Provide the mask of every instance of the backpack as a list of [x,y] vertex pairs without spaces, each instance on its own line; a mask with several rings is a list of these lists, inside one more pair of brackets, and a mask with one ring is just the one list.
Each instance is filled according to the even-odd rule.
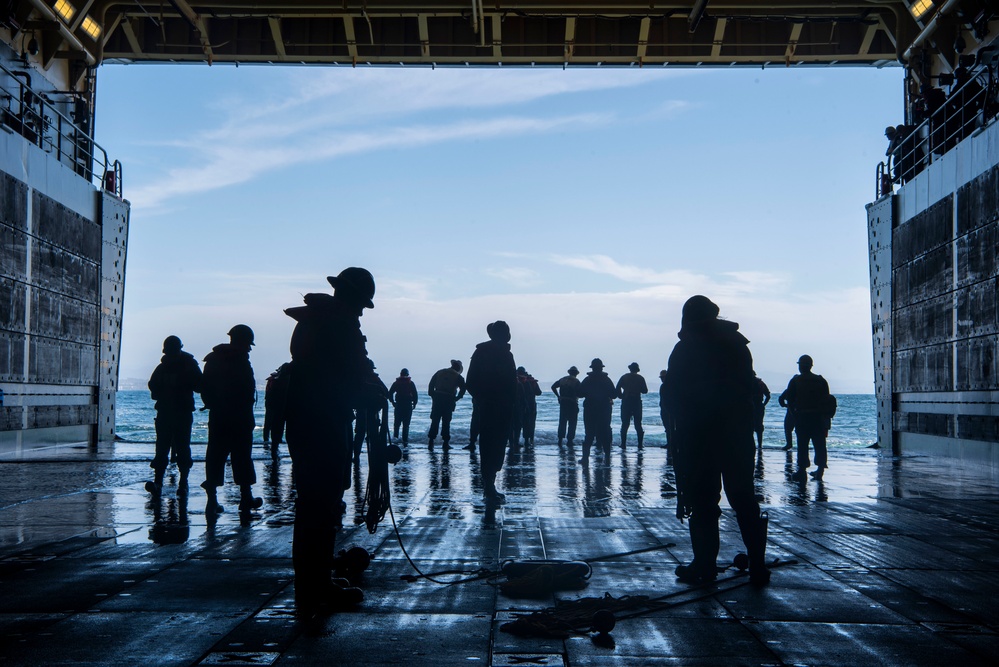
[[835,396],[830,393],[826,399],[824,418],[831,420],[835,416],[837,409],[837,400]]

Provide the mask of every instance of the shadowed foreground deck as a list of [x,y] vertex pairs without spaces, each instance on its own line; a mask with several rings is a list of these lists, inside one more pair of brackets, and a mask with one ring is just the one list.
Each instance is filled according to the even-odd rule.
[[[205,519],[202,480],[204,447],[195,446],[196,466],[187,503],[176,497],[176,478],[170,476],[159,503],[143,491],[152,445],[120,442],[102,453],[72,446],[0,453],[0,664],[93,665],[509,665],[784,665],[896,665],[973,664],[992,660],[999,650],[999,498],[995,479],[982,472],[918,458],[895,460],[871,450],[834,451],[824,484],[792,482],[790,455],[767,448],[757,463],[757,488],[771,516],[769,556],[801,561],[776,570],[768,589],[718,587],[711,597],[639,618],[620,620],[612,633],[613,648],[601,647],[585,634],[562,640],[520,638],[498,630],[515,612],[551,606],[554,600],[512,600],[484,581],[448,586],[399,578],[412,573],[387,518],[374,536],[354,527],[342,532],[343,545],[358,544],[376,552],[364,584],[366,600],[355,612],[337,614],[310,628],[295,620],[290,552],[292,509],[290,462],[284,450],[277,464],[259,445],[254,450],[265,507],[242,525],[236,512],[225,511],[213,525]],[[496,567],[507,558],[581,559],[676,542],[676,547],[596,563],[588,588],[557,598],[633,594],[659,595],[683,589],[671,572],[691,555],[686,530],[673,516],[672,473],[659,446],[634,449],[615,448],[609,464],[580,465],[549,441],[511,457],[501,477],[509,503],[494,513],[487,512],[478,494],[477,459],[461,449],[431,453],[412,443],[406,459],[393,469],[395,515],[406,550],[423,572]],[[722,518],[722,558],[742,550],[733,516]],[[235,509],[237,490],[229,484],[223,504]],[[356,512],[357,476],[347,514]]]

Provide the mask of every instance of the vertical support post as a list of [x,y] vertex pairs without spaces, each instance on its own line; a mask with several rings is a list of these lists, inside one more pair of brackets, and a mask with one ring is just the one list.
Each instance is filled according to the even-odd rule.
[[887,195],[867,206],[872,327],[878,443],[883,447],[891,446],[892,454],[900,454],[898,440],[894,435],[892,321],[892,231],[894,227],[896,196]]
[[126,254],[129,218],[129,204],[106,190],[101,190],[97,195],[100,199],[100,212],[102,227],[101,291],[100,300],[100,330],[98,364],[98,420],[95,441],[112,440],[115,433],[115,397],[118,386],[118,380]]

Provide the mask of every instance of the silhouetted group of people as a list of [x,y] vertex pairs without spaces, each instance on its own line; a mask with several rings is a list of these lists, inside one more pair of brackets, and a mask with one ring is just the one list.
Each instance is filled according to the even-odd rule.
[[[368,271],[352,266],[327,279],[335,292],[305,294],[303,305],[284,311],[296,322],[290,345],[291,360],[268,377],[264,436],[274,451],[286,432],[296,492],[293,556],[297,607],[306,614],[353,605],[363,600],[363,592],[333,577],[336,536],[341,527],[358,439],[378,428],[377,416],[394,405],[393,433],[406,445],[419,394],[406,368],[387,389],[368,357],[359,321],[365,309],[374,308],[375,281]],[[684,303],[678,340],[661,375],[660,407],[678,487],[677,518],[688,520],[695,558],[675,571],[682,582],[703,583],[715,579],[719,540],[720,493],[723,486],[747,547],[751,580],[759,585],[770,581],[765,559],[766,521],[754,494],[754,451],[762,442],[762,418],[771,392],[755,374],[747,340],[736,323],[720,319],[718,306],[700,294]],[[185,492],[192,460],[190,447],[194,393],[200,392],[209,417],[205,488],[208,514],[224,511],[217,498],[227,459],[240,492],[239,511],[259,510],[263,501],[251,493],[256,479],[251,454],[254,425],[255,384],[249,354],[255,340],[251,328],[240,323],[229,331],[230,342],[218,345],[205,357],[203,372],[175,335],[164,340],[163,355],[148,384],[156,406],[156,453],[151,465],[156,477],[145,485],[150,494],[161,494],[165,469],[172,453],[181,475],[179,492]],[[432,403],[428,443],[431,450],[439,434],[445,448],[450,447],[450,425],[456,402],[469,393],[473,406],[469,448],[480,448],[483,497],[488,505],[505,502],[495,482],[510,447],[533,444],[540,384],[512,356],[510,326],[501,319],[486,325],[488,339],[474,347],[466,379],[459,359],[432,375],[428,390]],[[610,459],[613,402],[621,400],[621,446],[625,448],[629,428],[633,423],[639,447],[643,447],[642,396],[650,391],[635,362],[615,384],[596,357],[582,381],[575,365],[550,387],[559,402],[558,444],[574,444],[581,398],[585,431],[580,462],[586,463],[592,451]],[[816,479],[820,480],[828,463],[824,439],[836,406],[824,378],[811,372],[812,360],[806,355],[799,359],[799,370],[779,399],[792,416],[798,437],[798,474],[803,479],[809,464],[808,443],[815,445]]]
[[154,480],[146,483],[146,490],[155,495],[161,493],[165,471],[171,457],[175,459],[180,473],[179,491],[187,492],[189,471],[193,465],[190,447],[195,393],[200,393],[205,408],[209,410],[209,434],[206,455],[206,479],[202,484],[208,497],[206,512],[214,515],[224,510],[217,500],[217,488],[224,485],[225,462],[231,460],[233,478],[241,490],[240,511],[246,511],[262,507],[262,498],[252,496],[252,485],[257,481],[251,454],[255,424],[253,409],[256,398],[256,387],[249,356],[254,336],[251,328],[240,323],[229,331],[230,342],[217,345],[205,358],[203,372],[192,355],[182,351],[182,341],[176,336],[168,336],[163,343],[163,355],[148,384],[156,409],[156,454],[151,464],[154,471]]

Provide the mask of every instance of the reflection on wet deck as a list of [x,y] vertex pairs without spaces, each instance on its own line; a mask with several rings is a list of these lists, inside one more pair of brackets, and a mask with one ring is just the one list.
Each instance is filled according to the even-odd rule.
[[[671,544],[675,546],[597,563],[587,588],[539,600],[510,600],[484,581],[443,587],[430,581],[406,582],[399,577],[413,572],[387,519],[375,534],[351,525],[342,540],[375,551],[375,561],[365,577],[366,600],[357,611],[331,616],[319,632],[308,631],[291,615],[290,549],[293,489],[285,447],[276,460],[259,445],[255,450],[258,484],[266,503],[261,511],[243,519],[235,511],[239,491],[229,484],[219,500],[230,509],[211,522],[204,512],[202,446],[197,446],[189,496],[176,496],[176,476],[168,474],[163,498],[153,502],[143,488],[152,448],[149,443],[118,443],[100,452],[68,445],[0,457],[0,660],[12,664],[491,664],[626,665],[665,664],[936,664],[990,660],[998,648],[996,595],[999,591],[999,495],[993,474],[955,464],[916,458],[895,460],[868,449],[834,450],[824,482],[794,482],[792,454],[767,447],[757,461],[757,492],[771,516],[770,556],[801,561],[776,571],[770,588],[723,590],[705,599],[618,623],[612,650],[582,635],[563,640],[520,638],[497,630],[514,611],[547,607],[556,599],[629,594],[660,595],[682,589],[671,573],[676,563],[691,557],[685,527],[674,519],[674,480],[662,447],[614,449],[610,460],[578,464],[578,454],[541,438],[536,446],[511,453],[500,479],[508,504],[494,511],[482,504],[477,456],[461,449],[428,451],[425,445],[410,444],[403,461],[392,469],[394,514],[407,554],[423,572],[495,568],[506,558],[584,559]],[[723,558],[742,550],[733,517],[722,519]],[[361,468],[348,495],[348,518],[357,515],[365,474]]]

